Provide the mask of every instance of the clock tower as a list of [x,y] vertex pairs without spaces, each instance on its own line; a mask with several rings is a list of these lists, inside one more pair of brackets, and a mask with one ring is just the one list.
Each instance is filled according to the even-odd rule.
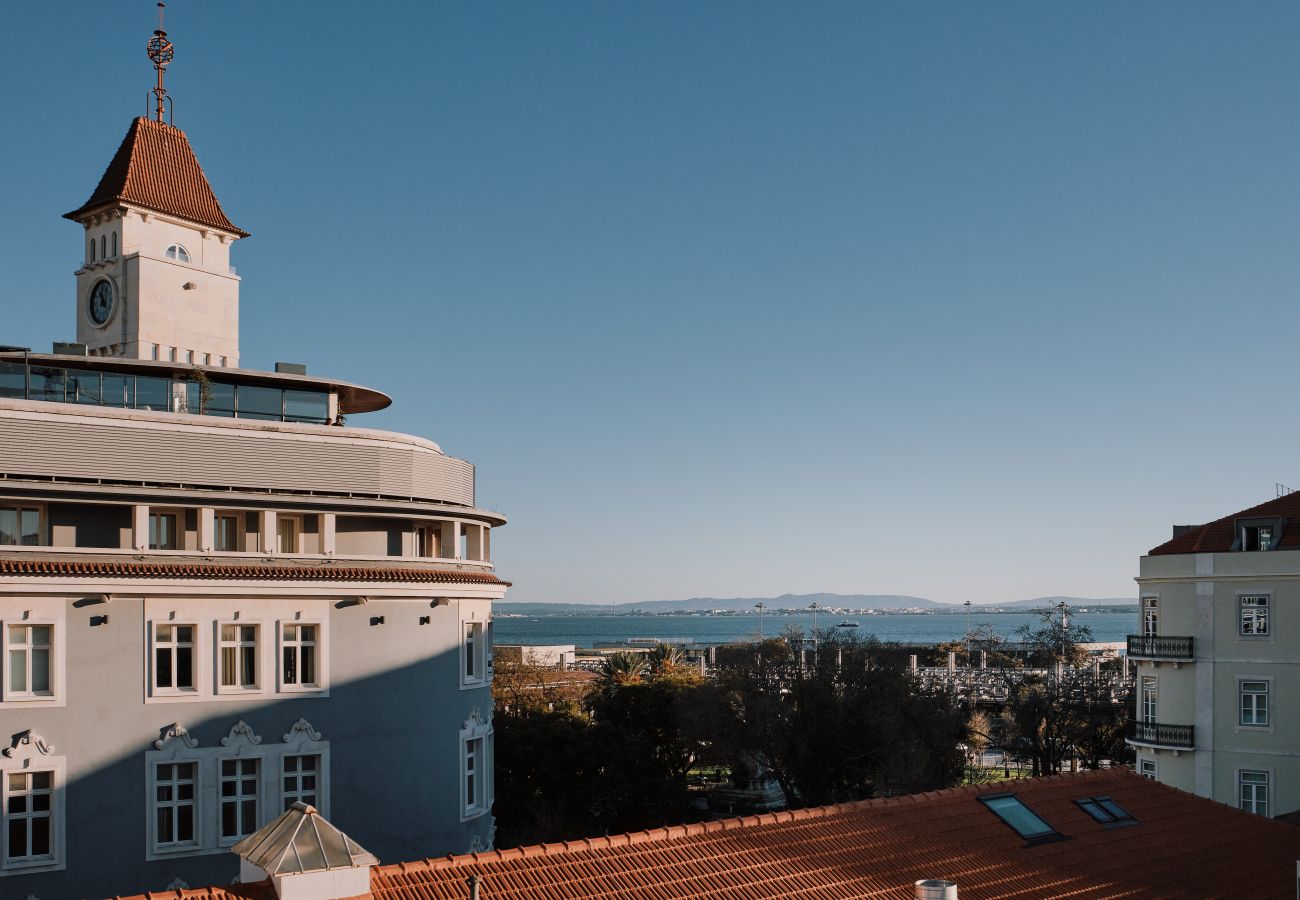
[[231,244],[249,234],[235,226],[224,213],[184,133],[163,119],[170,100],[163,86],[164,71],[175,51],[160,24],[159,28],[147,44],[157,75],[154,117],[136,118],[88,201],[64,216],[81,224],[85,230],[84,262],[76,271],[77,341],[86,344],[91,354],[230,367],[238,366],[238,277],[230,263]]

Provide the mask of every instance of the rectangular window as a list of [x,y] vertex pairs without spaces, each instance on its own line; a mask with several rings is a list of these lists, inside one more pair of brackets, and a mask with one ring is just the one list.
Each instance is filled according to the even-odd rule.
[[483,773],[485,769],[483,763],[484,737],[469,739],[465,744],[465,784],[466,812],[473,812],[483,808]]
[[1144,676],[1141,681],[1140,713],[1142,723],[1156,723],[1158,719],[1158,695],[1157,678],[1148,676]]
[[418,551],[420,556],[427,558],[441,558],[441,527],[437,525],[427,525],[417,527]]
[[279,515],[276,519],[278,552],[282,554],[295,554],[300,553],[300,539],[302,524],[300,519],[293,516]]
[[219,654],[220,686],[224,688],[252,690],[258,688],[258,637],[259,625],[221,624],[220,629]]
[[179,548],[178,533],[178,516],[174,513],[161,513],[149,512],[149,548],[153,550],[175,550]]
[[54,831],[53,812],[54,773],[50,771],[23,771],[6,774],[4,787],[5,863],[34,863],[54,860],[53,835]]
[[257,829],[258,809],[259,759],[225,759],[220,761],[221,835],[223,839],[238,839],[250,835]]
[[1269,632],[1269,595],[1244,595],[1239,598],[1240,608],[1240,634],[1244,636],[1267,636]]
[[1152,597],[1143,598],[1143,607],[1142,634],[1149,637],[1158,635],[1158,598]]
[[317,655],[319,626],[312,624],[300,624],[294,623],[282,625],[282,682],[283,686],[318,687]]
[[155,626],[154,641],[154,688],[160,692],[183,691],[195,691],[195,644],[196,626],[190,625],[159,624]]
[[306,754],[302,755],[286,755],[283,759],[283,808],[287,809],[297,802],[302,802],[319,809],[319,782],[321,771],[321,758],[319,754]]
[[214,515],[214,550],[221,552],[237,552],[243,550],[242,543],[241,515],[233,513],[223,513]]
[[1269,773],[1262,771],[1240,771],[1239,776],[1239,805],[1242,810],[1264,816],[1269,816]]
[[1244,726],[1269,726],[1269,712],[1268,705],[1269,685],[1267,681],[1240,681],[1240,724]]
[[1139,774],[1143,777],[1153,780],[1157,780],[1157,765],[1155,760],[1144,759],[1139,762]]
[[7,631],[7,653],[5,679],[5,699],[43,697],[53,696],[52,683],[53,625],[9,625]]
[[1249,551],[1266,551],[1271,549],[1274,535],[1274,528],[1270,525],[1262,525],[1258,526],[1243,526],[1242,531],[1242,549]]
[[192,846],[197,844],[196,825],[197,762],[157,764],[155,768],[155,791],[154,804],[155,842],[158,847],[171,847]]
[[42,546],[41,510],[37,507],[15,506],[0,506],[0,545],[19,546]]
[[485,677],[484,670],[485,644],[483,623],[465,622],[464,627],[463,662],[464,683],[483,681]]

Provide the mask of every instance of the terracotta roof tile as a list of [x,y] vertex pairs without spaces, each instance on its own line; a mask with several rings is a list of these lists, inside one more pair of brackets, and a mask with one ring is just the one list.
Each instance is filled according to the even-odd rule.
[[164,123],[146,118],[136,118],[93,193],[83,205],[64,216],[75,220],[98,208],[118,202],[124,202],[245,237],[249,234],[233,225],[222,209],[205,175],[184,132]]
[[1230,551],[1237,537],[1234,522],[1239,518],[1269,517],[1273,516],[1290,519],[1278,542],[1277,549],[1300,549],[1300,491],[1252,507],[1203,525],[1193,526],[1183,533],[1149,551],[1149,555],[1163,555],[1226,552]]
[[[629,834],[375,867],[369,900],[464,900],[466,876],[479,875],[483,900],[850,900],[854,898],[910,898],[916,879],[953,878],[965,899],[1022,898],[1293,897],[1296,861],[1300,856],[1300,830],[1149,781],[1122,769],[852,803]],[[1011,791],[1068,839],[1030,847],[977,801],[977,796]],[[1072,802],[1086,796],[1110,796],[1137,818],[1138,825],[1107,830]],[[244,900],[238,886],[206,896],[213,900]],[[152,895],[179,900],[183,894]]]
[[489,573],[443,570],[311,565],[301,566],[203,563],[119,562],[99,562],[19,558],[0,560],[0,576],[94,578],[155,578],[162,579],[195,578],[221,580],[271,580],[348,582],[363,581],[418,583],[465,583],[510,586],[506,582]]

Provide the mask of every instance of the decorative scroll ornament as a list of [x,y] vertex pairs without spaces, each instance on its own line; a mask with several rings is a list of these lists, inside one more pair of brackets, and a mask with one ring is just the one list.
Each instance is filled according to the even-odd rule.
[[188,748],[192,749],[198,746],[198,740],[191,735],[181,723],[176,722],[164,729],[161,737],[153,743],[157,750],[165,750],[173,740],[179,740]]
[[46,740],[29,729],[15,735],[12,740],[11,746],[1,751],[6,758],[15,758],[19,756],[33,756],[32,747],[42,755],[50,755],[54,749],[53,745],[49,744]]
[[489,723],[484,719],[481,710],[477,706],[471,708],[468,717],[464,722],[462,730],[468,732],[477,732],[486,729]]
[[321,741],[322,737],[305,718],[300,718],[297,722],[292,725],[288,733],[282,736],[285,743],[292,743],[299,740],[305,739],[311,742],[317,742]]
[[189,890],[189,884],[179,876],[177,876],[165,887],[165,890],[172,891]]
[[233,747],[242,741],[251,746],[256,746],[262,742],[262,738],[254,733],[252,728],[242,719],[235,723],[226,737],[221,738],[220,743],[225,747]]

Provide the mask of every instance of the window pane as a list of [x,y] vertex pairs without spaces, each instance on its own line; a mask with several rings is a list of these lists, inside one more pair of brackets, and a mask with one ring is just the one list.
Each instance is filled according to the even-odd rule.
[[0,397],[15,399],[21,399],[25,397],[26,383],[24,367],[20,364],[0,362]]
[[304,645],[301,649],[301,683],[308,685],[317,683],[315,664],[315,649],[314,645]]
[[51,626],[31,626],[30,630],[32,638],[31,643],[35,646],[49,646],[50,642]]
[[135,389],[134,408],[157,411],[171,411],[171,391],[172,383],[170,379],[143,377],[135,377]]
[[284,390],[284,396],[286,421],[301,422],[325,423],[327,419],[328,407],[328,397],[324,393],[312,391]]
[[10,820],[8,831],[8,854],[10,858],[24,858],[27,854],[25,820]]
[[981,799],[984,804],[1024,838],[1042,837],[1054,833],[1054,829],[1022,803],[1014,796]]
[[157,839],[159,843],[169,843],[173,841],[173,811],[171,806],[162,806],[157,808]]
[[229,417],[235,417],[235,387],[232,385],[210,382],[211,396],[203,411],[207,415]]
[[283,679],[285,684],[297,684],[296,652],[293,647],[287,646],[283,648]]
[[17,508],[0,508],[0,545],[16,545],[19,541],[18,512]]
[[27,672],[27,654],[25,650],[19,649],[10,649],[10,658],[9,687],[15,692],[24,692],[28,691]]
[[156,686],[162,688],[173,688],[172,656],[169,648],[161,647],[156,650],[155,657],[155,666]]
[[241,680],[241,686],[248,687],[255,686],[256,682],[256,663],[255,648],[251,647],[243,647],[241,655],[242,659]]
[[47,815],[31,819],[31,856],[48,856],[50,852],[50,819]]
[[283,416],[282,404],[283,392],[279,389],[245,385],[239,385],[236,390],[238,417],[245,418],[280,421]]
[[194,838],[193,824],[194,810],[192,806],[181,806],[176,809],[176,841],[181,842],[192,842]]
[[32,509],[23,509],[21,515],[21,544],[28,546],[37,546],[41,544],[40,537],[40,514],[38,510]]
[[48,693],[50,689],[49,649],[32,649],[32,691],[36,693]]
[[224,686],[234,686],[236,683],[236,648],[228,646],[221,648],[221,684]]
[[176,688],[189,689],[194,688],[193,679],[193,647],[179,647],[176,651]]
[[49,790],[52,783],[52,772],[45,771],[32,773],[32,787],[36,790]]

